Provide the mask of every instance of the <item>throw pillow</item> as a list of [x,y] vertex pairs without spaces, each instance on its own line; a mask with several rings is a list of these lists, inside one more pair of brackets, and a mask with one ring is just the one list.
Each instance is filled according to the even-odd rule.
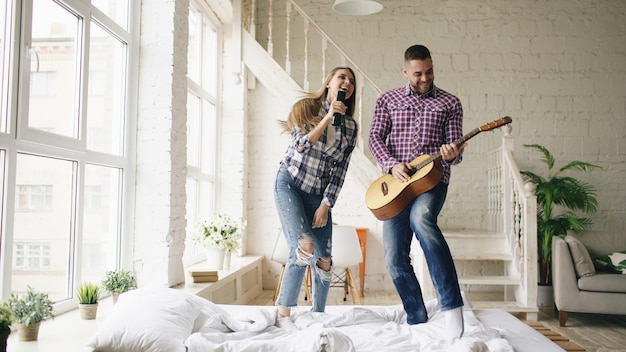
[[618,252],[615,252],[611,254],[603,255],[595,258],[595,263],[598,269],[599,270],[611,272],[615,273],[626,274],[626,250]]
[[111,313],[93,337],[88,341],[87,345],[97,351],[120,352],[134,351],[139,352],[183,352],[187,351],[184,341],[192,332],[196,321],[208,301],[198,296],[171,288],[139,288],[121,294]]
[[596,274],[595,266],[585,246],[580,240],[573,236],[568,235],[564,238],[567,243],[575,266],[575,270],[578,278]]

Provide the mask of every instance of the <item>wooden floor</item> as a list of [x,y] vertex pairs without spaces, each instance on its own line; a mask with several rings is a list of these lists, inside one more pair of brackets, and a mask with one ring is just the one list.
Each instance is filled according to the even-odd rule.
[[[558,314],[552,309],[544,309],[540,311],[538,320],[547,326],[580,345],[590,352],[626,352],[626,315],[583,314],[577,313],[570,313],[567,323],[565,328],[559,327]],[[367,291],[362,299],[364,305],[392,305],[401,303],[396,292],[371,292]],[[346,302],[343,301],[343,290],[339,288],[331,288],[327,305],[353,304],[349,294]],[[249,304],[256,305],[274,305],[273,298],[273,291],[267,290]],[[299,305],[308,305],[301,294]],[[480,299],[470,295],[468,299]]]

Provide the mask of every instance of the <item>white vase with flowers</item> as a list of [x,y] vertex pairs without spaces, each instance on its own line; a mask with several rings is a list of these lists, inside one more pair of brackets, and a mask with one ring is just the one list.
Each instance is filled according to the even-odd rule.
[[227,214],[216,214],[211,222],[204,221],[200,223],[193,239],[199,245],[207,250],[207,264],[210,269],[220,270],[225,268],[225,257],[228,256],[228,269],[230,265],[230,257],[231,253],[239,249],[244,228],[244,226],[241,222],[237,221]]

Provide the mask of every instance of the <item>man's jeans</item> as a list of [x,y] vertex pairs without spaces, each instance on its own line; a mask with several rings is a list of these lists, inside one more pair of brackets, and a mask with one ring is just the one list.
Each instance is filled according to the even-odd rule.
[[407,316],[407,324],[416,324],[426,322],[428,318],[420,286],[410,262],[409,256],[412,238],[414,233],[422,248],[437,295],[438,300],[442,311],[448,310],[463,306],[456,270],[449,248],[437,224],[437,217],[443,206],[447,193],[447,184],[440,182],[435,188],[419,196],[399,214],[383,223],[384,260],[393,282],[402,300]]

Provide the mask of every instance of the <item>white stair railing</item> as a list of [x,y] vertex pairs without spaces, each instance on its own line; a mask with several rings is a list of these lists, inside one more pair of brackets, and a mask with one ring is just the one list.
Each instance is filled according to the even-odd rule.
[[488,155],[489,165],[488,171],[489,177],[489,211],[493,216],[493,220],[490,226],[492,230],[505,234],[510,252],[514,258],[506,269],[508,274],[518,276],[521,283],[512,290],[505,291],[506,300],[515,300],[518,305],[525,307],[536,307],[537,275],[537,250],[536,223],[537,209],[536,198],[532,184],[524,183],[517,165],[513,156],[513,138],[510,134],[511,126],[505,126],[505,134],[503,138],[502,146]]

